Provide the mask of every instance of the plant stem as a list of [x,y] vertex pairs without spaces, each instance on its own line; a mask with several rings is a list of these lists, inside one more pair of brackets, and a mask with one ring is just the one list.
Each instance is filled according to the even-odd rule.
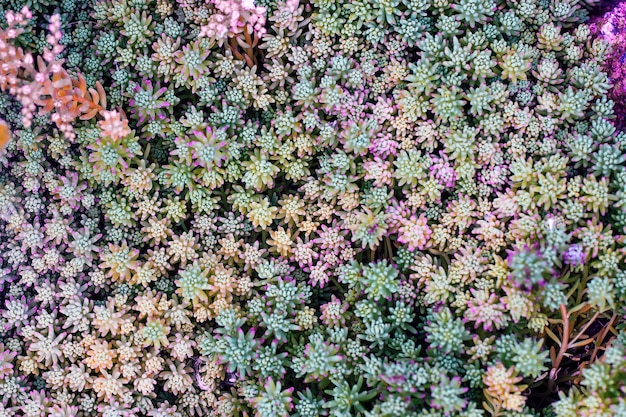
[[594,350],[589,361],[589,364],[592,364],[595,360],[599,351],[602,346],[602,343],[610,329],[613,323],[618,316],[614,313],[610,320],[606,325],[600,332],[597,337],[597,338]]
[[560,304],[560,310],[561,314],[563,323],[563,333],[558,354],[555,358],[552,368],[549,373],[548,387],[544,395],[544,399],[553,392],[557,375],[559,368],[564,356],[568,349],[569,344],[570,328],[569,313],[567,312],[567,308],[564,304]]
[[[567,311],[567,307],[563,304],[560,305],[560,310],[563,322],[563,335],[559,351],[555,360],[553,367],[554,375],[557,372],[563,358],[569,346],[570,325],[569,316]],[[551,373],[550,379],[553,380],[552,371]]]
[[385,236],[384,239],[386,244],[386,248],[388,252],[388,259],[391,259],[393,256],[393,252],[391,242],[389,238],[390,237]]
[[599,311],[594,314],[594,315],[591,320],[587,322],[587,323],[569,343],[568,348],[572,346],[585,332],[590,326],[592,324],[593,324],[600,314],[600,312]]
[[331,275],[330,278],[330,279],[338,290],[343,292],[344,291],[345,291],[338,281],[337,282],[336,278]]

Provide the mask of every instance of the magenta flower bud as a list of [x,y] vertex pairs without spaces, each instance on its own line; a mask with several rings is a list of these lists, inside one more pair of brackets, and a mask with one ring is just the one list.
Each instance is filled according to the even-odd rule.
[[574,245],[570,245],[563,255],[563,261],[568,265],[575,267],[584,264],[586,259],[586,255],[581,246],[577,244],[572,244]]

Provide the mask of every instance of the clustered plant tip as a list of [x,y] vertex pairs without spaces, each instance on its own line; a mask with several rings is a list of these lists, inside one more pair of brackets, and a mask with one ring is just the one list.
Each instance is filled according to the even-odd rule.
[[318,417],[603,417],[626,416],[626,195],[626,58],[626,2],[599,17],[597,0],[7,0],[0,3],[0,417]]

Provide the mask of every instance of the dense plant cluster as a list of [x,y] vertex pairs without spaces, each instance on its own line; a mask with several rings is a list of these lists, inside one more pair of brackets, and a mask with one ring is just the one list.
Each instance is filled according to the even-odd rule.
[[8,0],[0,27],[0,117],[11,125],[12,137],[0,160],[0,416],[296,416],[528,417],[625,416],[626,340],[623,333],[626,299],[626,135],[618,129],[609,76],[604,68],[615,49],[600,36],[606,28],[587,23],[593,0],[285,0]]
[[[603,13],[597,23],[599,30],[599,35],[611,45],[611,52],[606,66],[606,70],[612,82],[612,87],[609,93],[609,97],[616,103],[615,110],[617,124],[623,127],[626,123],[626,100],[624,100],[626,93],[626,72],[623,68],[626,57],[626,36],[625,32],[626,24],[626,3],[619,3]],[[605,6],[611,6],[610,3]]]

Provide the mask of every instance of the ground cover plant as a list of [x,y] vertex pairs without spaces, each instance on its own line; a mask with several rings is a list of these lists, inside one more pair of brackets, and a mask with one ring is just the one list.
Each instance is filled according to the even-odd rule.
[[296,416],[527,417],[626,416],[626,337],[624,332],[626,293],[626,135],[623,131],[623,12],[591,22],[594,0],[286,0],[6,0],[0,3],[0,135],[4,147],[0,155],[0,416],[153,416]]

